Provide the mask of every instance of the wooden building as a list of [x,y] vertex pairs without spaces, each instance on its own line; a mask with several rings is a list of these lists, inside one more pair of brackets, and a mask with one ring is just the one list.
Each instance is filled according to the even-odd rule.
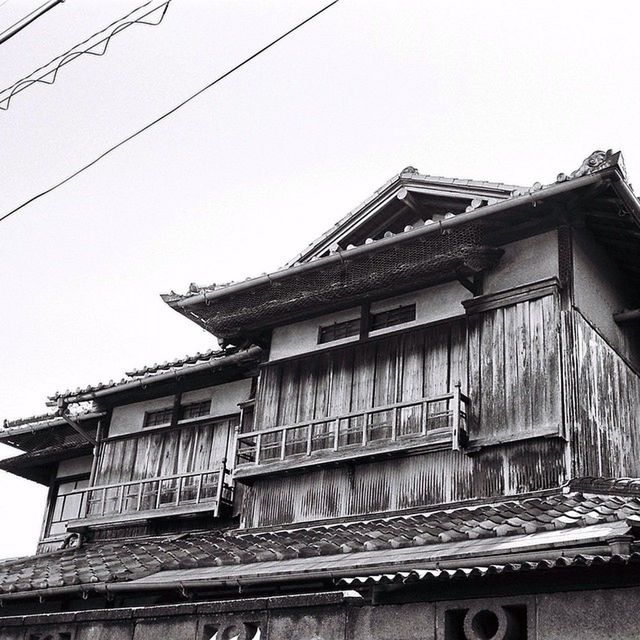
[[52,414],[5,423],[0,439],[23,452],[0,463],[0,468],[50,487],[37,555],[0,562],[0,637],[24,640],[264,639],[495,640],[639,637],[640,625],[634,612],[640,588],[640,205],[628,182],[620,153],[597,151],[570,175],[560,174],[555,183],[524,188],[503,184],[426,176],[409,166],[279,271],[246,281],[163,296],[165,303],[218,338],[222,349],[126,373],[122,380],[52,395]]

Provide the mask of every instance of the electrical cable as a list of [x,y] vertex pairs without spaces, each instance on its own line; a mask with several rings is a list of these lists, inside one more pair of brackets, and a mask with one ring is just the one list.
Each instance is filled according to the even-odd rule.
[[0,33],[0,44],[2,44],[14,36],[57,5],[61,4],[65,0],[46,0],[44,3],[32,11],[24,17]]
[[[57,77],[58,71],[64,66],[84,54],[99,56],[105,55],[112,37],[134,24],[142,24],[156,26],[161,23],[172,0],[167,0],[135,19],[125,22],[131,16],[154,2],[153,0],[148,1],[76,45],[38,68],[12,85],[0,91],[0,110],[8,110],[12,99],[16,95],[35,83],[53,84]],[[95,38],[112,28],[114,27],[109,35],[93,43],[85,49],[79,50],[77,49],[90,42]],[[143,19],[162,9],[161,15],[154,23]],[[100,45],[104,45],[101,51],[93,51]],[[43,70],[47,70],[35,78],[34,76]],[[50,79],[45,79],[50,75]]]
[[321,14],[340,1],[334,0],[321,9],[299,23],[224,73],[143,127],[139,129],[111,147],[97,157],[54,185],[39,193],[0,217],[0,223],[33,202],[57,189],[97,163],[111,153],[120,147],[166,118],[227,77],[242,67]]
[[[25,20],[27,19],[37,12],[43,8],[48,4],[48,0],[45,0],[42,5],[33,10],[25,16],[24,16],[1,32],[0,33],[0,38],[9,31]],[[5,0],[0,6],[1,8],[9,0]]]

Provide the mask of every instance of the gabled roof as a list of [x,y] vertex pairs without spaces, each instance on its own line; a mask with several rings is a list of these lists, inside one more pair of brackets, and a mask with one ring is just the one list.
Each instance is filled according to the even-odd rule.
[[[468,278],[495,267],[501,252],[497,248],[506,233],[515,233],[527,223],[541,224],[545,215],[551,217],[570,205],[590,203],[601,198],[586,216],[587,226],[592,226],[622,268],[640,281],[640,233],[640,205],[627,181],[621,153],[595,151],[571,174],[559,174],[555,182],[546,186],[536,182],[531,188],[516,188],[506,185],[421,176],[412,169],[404,171],[312,245],[287,267],[275,272],[240,282],[200,287],[192,284],[185,296],[172,292],[161,297],[169,306],[218,337],[234,343],[279,325],[297,321],[314,314],[355,305],[370,294],[388,298],[411,285],[414,289],[461,277]],[[432,199],[406,208],[405,201],[425,197]],[[437,209],[435,202],[447,198],[449,210]]]
[[[461,211],[472,210],[484,204],[492,204],[510,197],[516,193],[525,193],[529,188],[501,183],[420,174],[416,168],[408,166],[384,184],[369,197],[314,241],[302,252],[285,265],[290,266],[315,259],[328,251],[335,250],[342,244],[347,246],[345,238],[349,238],[349,234],[375,217],[381,218],[380,222],[386,232],[390,224],[388,212],[389,205],[406,205],[409,209],[412,198],[430,196],[441,200],[444,207],[456,200],[460,201]],[[458,213],[451,211],[426,217],[430,213],[426,211],[421,213],[426,219],[421,220],[422,224],[429,220],[436,221],[448,214],[450,218]],[[413,227],[420,216],[416,213]]]
[[363,575],[363,570],[376,570],[381,573],[404,570],[486,566],[487,559],[508,556],[516,563],[528,561],[533,557],[554,561],[561,555],[574,557],[596,547],[603,558],[608,558],[607,541],[630,532],[640,520],[640,492],[636,485],[628,485],[624,495],[587,494],[576,491],[569,485],[566,489],[488,501],[429,508],[382,517],[370,517],[319,525],[297,525],[260,531],[242,530],[215,531],[104,542],[88,542],[77,548],[0,563],[0,597],[28,597],[66,591],[136,590],[144,585],[165,588],[171,585],[205,584],[209,587],[246,581],[284,579]]

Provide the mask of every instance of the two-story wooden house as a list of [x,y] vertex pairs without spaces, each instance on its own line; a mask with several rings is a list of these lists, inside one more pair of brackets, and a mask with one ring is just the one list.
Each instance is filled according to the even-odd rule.
[[458,639],[636,638],[640,633],[634,610],[640,586],[640,207],[629,185],[620,153],[595,152],[571,175],[560,174],[554,184],[528,187],[427,176],[408,166],[279,271],[245,281],[162,296],[168,305],[218,338],[222,350],[129,372],[123,380],[53,395],[53,414],[6,424],[0,439],[24,452],[0,463],[1,468],[50,487],[37,556],[0,563],[0,637],[27,639],[245,638]]

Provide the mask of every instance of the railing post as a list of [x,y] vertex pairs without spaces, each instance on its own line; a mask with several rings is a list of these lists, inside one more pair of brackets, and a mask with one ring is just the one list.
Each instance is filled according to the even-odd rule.
[[368,430],[370,413],[364,411],[363,418],[363,423],[362,442],[362,446],[365,447],[367,446],[368,436]]
[[340,422],[340,418],[337,418],[335,422],[334,440],[333,449],[335,451],[337,451],[339,447],[339,442]]
[[203,477],[204,473],[200,473],[197,477],[198,477],[198,485],[196,495],[196,504],[199,504],[201,499],[202,491]]
[[307,428],[308,428],[307,440],[306,455],[310,457],[312,450],[312,437],[314,424],[310,423]]
[[262,439],[262,434],[258,434],[256,437],[256,450],[255,461],[255,465],[258,465],[260,460],[261,443]]
[[454,388],[452,402],[453,419],[452,422],[452,449],[459,452],[461,443],[460,432],[460,413],[461,409],[460,405],[461,401],[461,386],[459,381]]
[[219,515],[220,507],[222,499],[224,485],[225,465],[224,461],[221,465],[218,477],[218,485],[216,495],[216,505],[215,512],[216,516]]
[[124,490],[126,485],[123,485],[119,487],[118,499],[116,513],[121,514],[123,509],[124,495]]
[[395,408],[393,411],[392,430],[391,437],[392,441],[397,441],[397,433],[398,429],[400,412],[400,408]]
[[106,507],[107,488],[106,487],[102,489],[103,494],[101,504],[101,508],[100,515],[103,516],[105,515]]
[[281,446],[280,459],[283,460],[285,459],[286,441],[286,434],[287,432],[284,428],[281,433],[282,434],[281,439]]
[[162,480],[159,479],[155,482],[157,482],[157,491],[156,504],[155,508],[158,509],[160,508],[161,496]]
[[142,506],[144,482],[142,480],[139,484],[139,493],[137,503],[136,511],[140,511]]
[[427,434],[428,429],[429,411],[429,403],[430,402],[426,401],[422,403],[423,411],[422,427],[421,431],[423,436]]

